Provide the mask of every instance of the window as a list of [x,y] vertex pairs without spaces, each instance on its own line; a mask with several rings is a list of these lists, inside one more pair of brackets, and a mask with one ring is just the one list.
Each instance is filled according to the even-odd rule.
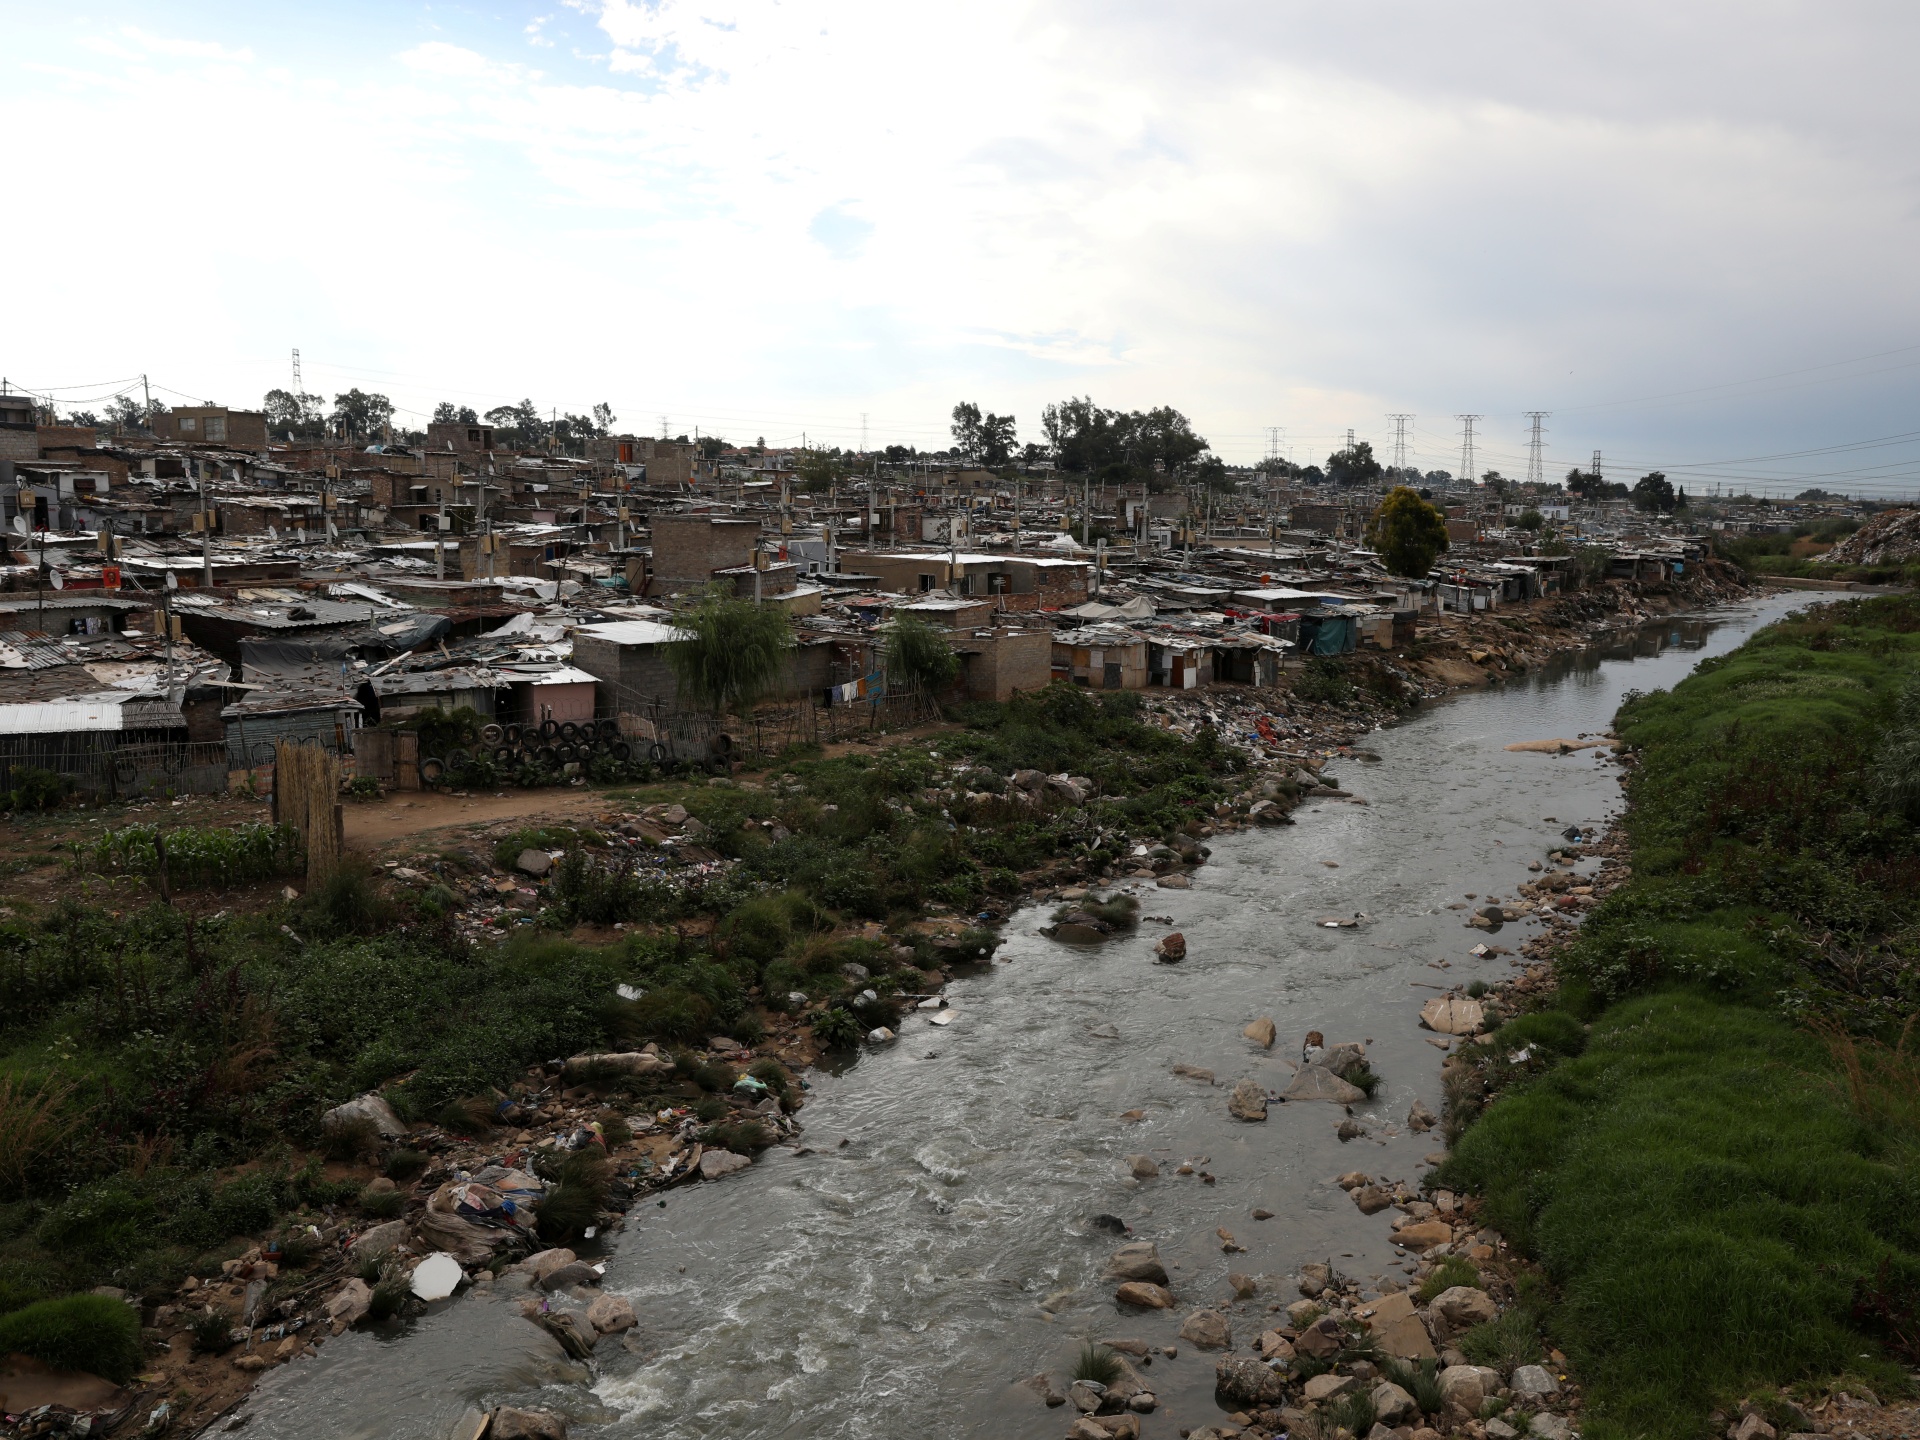
[[418,526],[421,531],[426,531],[434,528],[437,517],[431,514],[422,513],[418,518]]
[[193,433],[197,431],[198,425],[197,417],[189,416],[180,416],[178,422],[178,427],[181,433]]
[[223,442],[227,439],[226,424],[226,417],[222,416],[206,416],[205,437],[209,442]]
[[919,576],[919,587],[922,592],[931,592],[935,587],[936,575],[921,572]]

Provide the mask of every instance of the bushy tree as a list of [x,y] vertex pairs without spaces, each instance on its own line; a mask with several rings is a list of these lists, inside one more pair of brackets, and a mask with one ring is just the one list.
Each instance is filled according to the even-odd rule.
[[1651,513],[1670,514],[1680,503],[1673,486],[1664,473],[1656,471],[1646,475],[1632,487],[1631,498],[1635,508]]
[[368,439],[380,433],[392,419],[394,407],[390,399],[383,394],[362,391],[357,387],[335,397],[335,407],[329,419],[348,440]]
[[1449,547],[1444,514],[1408,487],[1398,485],[1387,495],[1368,523],[1366,535],[1370,547],[1379,555],[1390,574],[1417,579],[1426,577],[1438,556]]
[[477,424],[480,418],[470,406],[455,406],[452,402],[442,401],[437,404],[432,416],[433,424]]
[[951,648],[947,634],[920,616],[906,612],[897,612],[889,624],[885,649],[885,661],[889,676],[899,680],[911,682],[927,693],[938,693],[958,675],[960,661]]
[[1329,456],[1325,474],[1336,485],[1367,485],[1378,481],[1382,474],[1382,467],[1374,456],[1370,442],[1360,441]]
[[1057,464],[1067,472],[1090,472],[1108,481],[1144,480],[1155,490],[1175,488],[1208,450],[1208,441],[1194,431],[1188,418],[1172,407],[1126,412],[1101,408],[1088,397],[1078,397],[1044,407],[1041,426]]
[[304,393],[297,394],[277,387],[266,392],[263,402],[267,429],[270,434],[289,435],[297,439],[322,438],[325,430],[325,418],[322,410],[324,396]]
[[665,647],[665,657],[678,682],[680,698],[698,709],[720,715],[748,708],[777,684],[794,641],[789,617],[784,610],[737,598],[727,587],[717,586],[709,590],[695,607],[675,617],[674,623],[686,636]]

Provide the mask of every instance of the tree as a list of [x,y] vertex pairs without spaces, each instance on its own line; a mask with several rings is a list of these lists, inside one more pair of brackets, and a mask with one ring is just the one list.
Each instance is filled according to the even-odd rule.
[[796,465],[796,472],[803,490],[806,494],[826,494],[850,472],[836,451],[809,450],[801,453]]
[[1636,508],[1648,513],[1669,514],[1676,508],[1678,501],[1673,487],[1664,473],[1655,471],[1646,475],[1632,487],[1631,500]]
[[1536,508],[1528,507],[1518,518],[1516,523],[1520,528],[1537,532],[1545,525],[1545,516]]
[[71,412],[65,417],[62,423],[68,426],[80,428],[100,428],[102,422],[92,411],[80,410]]
[[471,407],[463,406],[456,407],[452,402],[442,401],[437,404],[432,416],[433,424],[477,424],[480,418]]
[[325,430],[325,419],[322,412],[324,396],[302,393],[298,394],[277,388],[266,392],[263,402],[267,431],[302,439],[321,438]]
[[1186,416],[1170,406],[1147,411],[1122,412],[1100,408],[1088,397],[1078,397],[1044,407],[1041,425],[1059,468],[1075,473],[1090,472],[1108,481],[1144,480],[1154,490],[1173,489],[1209,449],[1207,440],[1195,432]]
[[1016,440],[1016,422],[1014,416],[987,413],[981,421],[979,462],[988,468],[1005,466],[1012,461]]
[[951,413],[950,431],[957,451],[965,458],[972,459],[978,455],[982,444],[982,412],[977,404],[969,401],[956,404]]
[[368,439],[377,434],[391,421],[394,411],[393,403],[384,394],[364,392],[356,387],[344,394],[335,394],[335,409],[329,419],[348,440]]
[[147,417],[141,406],[128,396],[118,396],[108,403],[104,412],[104,422],[117,431],[133,431],[147,428]]
[[1390,574],[1420,580],[1429,573],[1437,556],[1449,547],[1444,515],[1406,486],[1397,486],[1387,495],[1367,525],[1367,544],[1379,555]]
[[601,402],[594,405],[591,412],[594,423],[602,434],[610,433],[617,418],[609,402]]
[[749,708],[777,684],[794,641],[788,613],[776,606],[761,606],[734,596],[729,587],[715,586],[690,610],[679,615],[673,623],[686,636],[665,646],[665,657],[678,682],[680,698],[716,716]]
[[1366,485],[1378,482],[1383,472],[1382,467],[1374,456],[1370,442],[1360,441],[1349,447],[1336,452],[1328,457],[1326,473],[1330,481],[1337,485]]
[[544,438],[546,427],[538,410],[528,398],[516,405],[503,405],[485,412],[485,421],[496,431],[496,438],[505,448],[526,450],[538,447]]
[[910,682],[931,696],[946,687],[958,674],[960,663],[949,642],[947,634],[918,615],[897,611],[889,624],[884,654],[888,676]]

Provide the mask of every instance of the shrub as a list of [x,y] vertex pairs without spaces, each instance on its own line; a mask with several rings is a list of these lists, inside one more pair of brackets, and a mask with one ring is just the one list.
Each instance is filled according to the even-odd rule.
[[375,1148],[379,1141],[376,1125],[371,1119],[353,1118],[329,1126],[323,1131],[319,1149],[326,1159],[338,1163],[351,1163]]
[[1086,1380],[1105,1386],[1110,1386],[1120,1379],[1123,1369],[1116,1353],[1108,1347],[1096,1345],[1090,1342],[1083,1346],[1071,1372],[1071,1380]]
[[581,1237],[586,1229],[595,1225],[601,1212],[606,1208],[613,1170],[610,1160],[595,1146],[539,1162],[542,1178],[548,1181],[549,1188],[535,1208],[540,1235],[552,1244],[560,1244]]
[[1448,1255],[1442,1260],[1418,1287],[1416,1297],[1421,1304],[1429,1303],[1447,1290],[1462,1286],[1484,1288],[1478,1270],[1462,1256]]
[[395,1149],[387,1158],[382,1171],[389,1178],[403,1183],[412,1179],[422,1173],[430,1162],[430,1157],[419,1151],[404,1147]]
[[75,1122],[62,1111],[75,1090],[71,1082],[49,1079],[36,1082],[11,1074],[0,1075],[0,1198],[24,1194],[43,1154],[59,1141],[63,1132]]
[[1371,1070],[1364,1058],[1352,1062],[1340,1073],[1342,1078],[1359,1089],[1369,1098],[1375,1094],[1382,1082],[1381,1077]]
[[730,1113],[731,1107],[727,1101],[716,1095],[705,1095],[696,1101],[692,1108],[695,1117],[704,1123],[711,1124],[721,1120]]
[[1385,1357],[1381,1365],[1382,1373],[1386,1379],[1406,1391],[1425,1414],[1431,1415],[1440,1413],[1446,1401],[1439,1380],[1438,1360],[1427,1358],[1410,1365],[1392,1357]]
[[192,1348],[198,1353],[219,1354],[231,1347],[231,1334],[234,1324],[232,1314],[223,1308],[210,1307],[192,1320],[189,1326],[192,1337]]
[[91,1372],[120,1385],[129,1382],[140,1369],[143,1361],[137,1312],[125,1303],[106,1296],[80,1295],[38,1302],[0,1317],[0,1354],[17,1351],[56,1367]]
[[362,1192],[359,1198],[359,1209],[368,1217],[382,1221],[397,1218],[405,1207],[405,1193],[397,1189],[387,1190],[376,1190],[369,1188]]
[[702,1143],[743,1154],[756,1153],[772,1143],[772,1133],[756,1119],[715,1124],[700,1134]]
[[68,790],[68,781],[57,773],[43,768],[27,766],[11,770],[12,788],[4,793],[5,808],[12,811],[45,811],[55,809],[63,802]]
[[409,1278],[397,1261],[389,1258],[381,1264],[377,1279],[373,1282],[367,1318],[377,1323],[383,1322],[399,1314],[407,1302],[410,1292]]
[[779,1060],[768,1057],[756,1061],[749,1067],[748,1074],[765,1084],[772,1095],[783,1098],[790,1092],[792,1085],[792,1075]]
[[1377,1409],[1369,1389],[1362,1387],[1348,1393],[1337,1400],[1327,1411],[1328,1418],[1337,1426],[1358,1437],[1364,1437],[1370,1433],[1377,1420]]

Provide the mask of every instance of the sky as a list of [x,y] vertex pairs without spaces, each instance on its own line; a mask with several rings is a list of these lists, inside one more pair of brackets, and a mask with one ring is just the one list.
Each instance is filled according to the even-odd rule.
[[1547,477],[1601,454],[1609,479],[1661,469],[1692,490],[1920,492],[1920,105],[1907,71],[1920,44],[1920,7],[1874,0],[1625,0],[1584,7],[1427,0],[983,0],[945,7],[870,0],[569,0],[481,5],[345,0],[302,6],[198,0],[0,0],[0,130],[11,153],[0,378],[80,409],[147,376],[157,399],[249,405],[290,382],[297,347],[306,391],[379,390],[417,424],[436,403],[615,409],[620,431],[719,434],[738,442],[943,446],[957,400],[1016,416],[1021,440],[1039,440],[1042,406],[1078,394],[1115,408],[1178,407],[1230,462],[1279,453],[1319,462],[1353,430],[1390,462],[1401,414],[1412,465],[1460,471],[1462,414],[1477,414],[1477,469],[1526,476],[1528,411],[1541,411]]

